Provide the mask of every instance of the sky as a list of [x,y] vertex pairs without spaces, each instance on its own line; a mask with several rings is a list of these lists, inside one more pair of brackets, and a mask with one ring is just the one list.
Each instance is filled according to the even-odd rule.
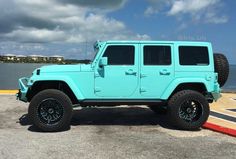
[[103,41],[108,40],[160,40],[207,41],[212,43],[214,52],[224,53],[228,58],[231,64],[236,64],[236,46],[235,42],[236,34],[236,12],[235,8],[236,4],[236,0],[109,0],[34,0],[0,0],[0,54],[12,54],[21,55],[38,54],[47,56],[54,55],[61,55],[66,58],[85,59],[91,59],[94,55],[93,48],[93,43],[97,40]]

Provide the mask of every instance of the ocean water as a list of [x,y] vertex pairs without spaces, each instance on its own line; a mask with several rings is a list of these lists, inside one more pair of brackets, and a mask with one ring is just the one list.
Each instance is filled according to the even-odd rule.
[[18,89],[18,79],[22,77],[28,77],[32,74],[33,70],[42,66],[46,64],[42,64],[22,63],[0,63],[0,90],[3,89]]
[[223,91],[231,91],[236,92],[236,65],[230,65],[230,70],[228,79],[225,85],[222,87]]
[[[34,64],[16,63],[0,63],[0,89],[18,89],[18,79],[21,77],[28,76],[26,77],[30,76],[33,70],[47,64]],[[236,92],[236,65],[230,65],[230,70],[229,77],[225,85],[222,89],[224,90],[222,91],[232,91]]]

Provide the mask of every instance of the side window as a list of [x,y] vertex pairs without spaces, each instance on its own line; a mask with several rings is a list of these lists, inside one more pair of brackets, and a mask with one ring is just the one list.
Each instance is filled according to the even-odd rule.
[[171,47],[169,46],[144,46],[144,52],[143,50],[144,56],[143,56],[144,58],[144,65],[171,65]]
[[180,46],[179,49],[179,61],[180,65],[209,65],[209,61],[208,48],[206,47],[190,46]]
[[113,46],[109,46],[107,47],[103,56],[108,58],[108,65],[134,65],[135,51],[134,46],[123,45],[121,46],[115,45]]

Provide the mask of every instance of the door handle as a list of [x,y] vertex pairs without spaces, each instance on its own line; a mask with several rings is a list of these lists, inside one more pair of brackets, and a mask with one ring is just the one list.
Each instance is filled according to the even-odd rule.
[[131,69],[128,70],[124,72],[126,73],[124,74],[129,75],[136,75],[138,73],[136,72]]
[[168,69],[164,69],[159,72],[161,76],[162,75],[170,75],[170,71],[166,70]]

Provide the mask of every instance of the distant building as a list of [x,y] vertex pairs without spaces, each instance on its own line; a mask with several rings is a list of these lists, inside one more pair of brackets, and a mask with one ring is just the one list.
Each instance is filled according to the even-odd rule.
[[19,61],[21,61],[22,62],[26,60],[27,58],[27,56],[23,55],[16,55],[16,59],[14,60]]
[[29,54],[28,59],[36,62],[46,62],[47,61],[47,57],[42,55],[30,55]]
[[64,61],[64,57],[59,55],[48,56],[38,55],[27,55],[29,56],[22,55],[6,54],[2,55],[0,55],[0,61],[5,62],[15,62],[20,63],[18,62],[29,63],[62,63]]
[[12,54],[4,54],[2,57],[3,60],[10,61],[14,61],[16,59],[16,55]]
[[52,55],[54,56],[50,56],[49,59],[50,62],[59,62],[64,61],[64,57],[59,55]]

